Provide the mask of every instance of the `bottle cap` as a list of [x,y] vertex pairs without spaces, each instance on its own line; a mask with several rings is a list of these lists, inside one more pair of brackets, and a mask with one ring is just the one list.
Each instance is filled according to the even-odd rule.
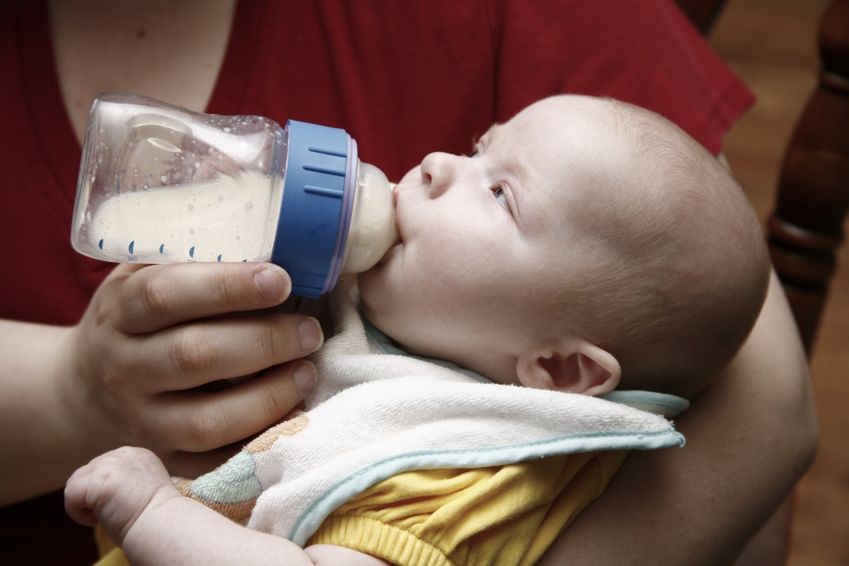
[[316,298],[334,287],[341,271],[347,240],[356,188],[357,166],[357,148],[355,140],[342,129],[289,120],[286,127],[288,148],[283,195],[276,236],[271,260],[288,271],[291,278],[293,294],[310,298]]

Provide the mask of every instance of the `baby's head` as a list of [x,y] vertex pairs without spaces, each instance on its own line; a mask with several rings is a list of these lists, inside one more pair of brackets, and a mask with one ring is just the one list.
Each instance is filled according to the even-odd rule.
[[473,156],[432,153],[400,181],[395,193],[400,241],[375,268],[359,276],[364,312],[375,325],[412,352],[447,359],[480,372],[498,382],[594,394],[603,393],[619,386],[692,395],[732,357],[750,330],[764,300],[769,263],[758,223],[744,195],[723,166],[677,127],[654,113],[616,101],[564,94],[534,103],[504,124],[492,127],[481,139]]

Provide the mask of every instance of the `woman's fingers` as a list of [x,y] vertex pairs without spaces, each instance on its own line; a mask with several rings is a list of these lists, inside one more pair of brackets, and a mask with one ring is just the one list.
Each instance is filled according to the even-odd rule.
[[213,393],[198,391],[177,393],[160,399],[152,409],[156,412],[155,421],[160,428],[156,433],[167,440],[168,445],[179,451],[192,452],[202,452],[216,449],[247,438],[275,424],[296,407],[314,386],[316,379],[316,369],[310,362],[298,361],[279,366],[225,390]]
[[223,464],[242,449],[248,440],[242,439],[229,445],[205,452],[198,453],[194,452],[178,451],[165,460],[167,468],[171,475],[183,478],[196,478]]
[[320,325],[315,319],[299,315],[276,314],[263,316],[221,318],[180,325],[123,343],[120,358],[126,367],[116,373],[127,377],[124,384],[113,382],[113,386],[148,394],[190,389],[218,380],[248,375],[309,355],[322,345],[322,335]]
[[[181,451],[194,453],[217,449],[255,434],[277,421],[299,403],[316,378],[313,365],[298,360],[320,348],[323,339],[319,323],[313,318],[298,314],[245,312],[279,305],[288,295],[292,286],[287,274],[277,266],[262,264],[174,264],[162,266],[119,266],[101,285],[80,324],[75,328],[72,343],[78,347],[67,364],[76,367],[84,384],[74,390],[87,392],[78,406],[104,425],[92,427],[104,436],[100,443],[146,445],[168,458]],[[206,384],[257,374],[249,379],[216,392]]]
[[111,305],[109,314],[116,329],[127,334],[143,334],[163,329],[182,322],[239,311],[257,310],[274,306],[284,301],[291,291],[291,280],[283,269],[272,264],[225,263],[181,263],[149,267],[132,271],[122,280],[118,279],[120,287]]

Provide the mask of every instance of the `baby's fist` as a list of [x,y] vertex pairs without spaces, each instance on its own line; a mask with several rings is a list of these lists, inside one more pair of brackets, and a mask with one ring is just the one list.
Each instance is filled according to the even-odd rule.
[[147,449],[134,447],[122,447],[99,456],[86,465],[75,471],[67,481],[64,493],[66,511],[73,520],[84,525],[92,526],[99,522],[119,546],[139,517],[152,502],[180,496],[171,483],[168,473],[159,458]]

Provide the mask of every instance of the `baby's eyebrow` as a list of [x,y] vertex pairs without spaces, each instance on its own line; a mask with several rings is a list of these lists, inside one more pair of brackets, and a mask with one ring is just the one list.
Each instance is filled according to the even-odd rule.
[[492,142],[493,138],[498,134],[502,127],[502,123],[494,123],[481,137],[478,142],[482,143],[487,144]]
[[496,122],[491,125],[481,136],[477,136],[473,137],[473,141],[472,148],[473,153],[477,153],[478,148],[481,146],[486,146],[490,144],[494,132],[501,127],[501,123]]

